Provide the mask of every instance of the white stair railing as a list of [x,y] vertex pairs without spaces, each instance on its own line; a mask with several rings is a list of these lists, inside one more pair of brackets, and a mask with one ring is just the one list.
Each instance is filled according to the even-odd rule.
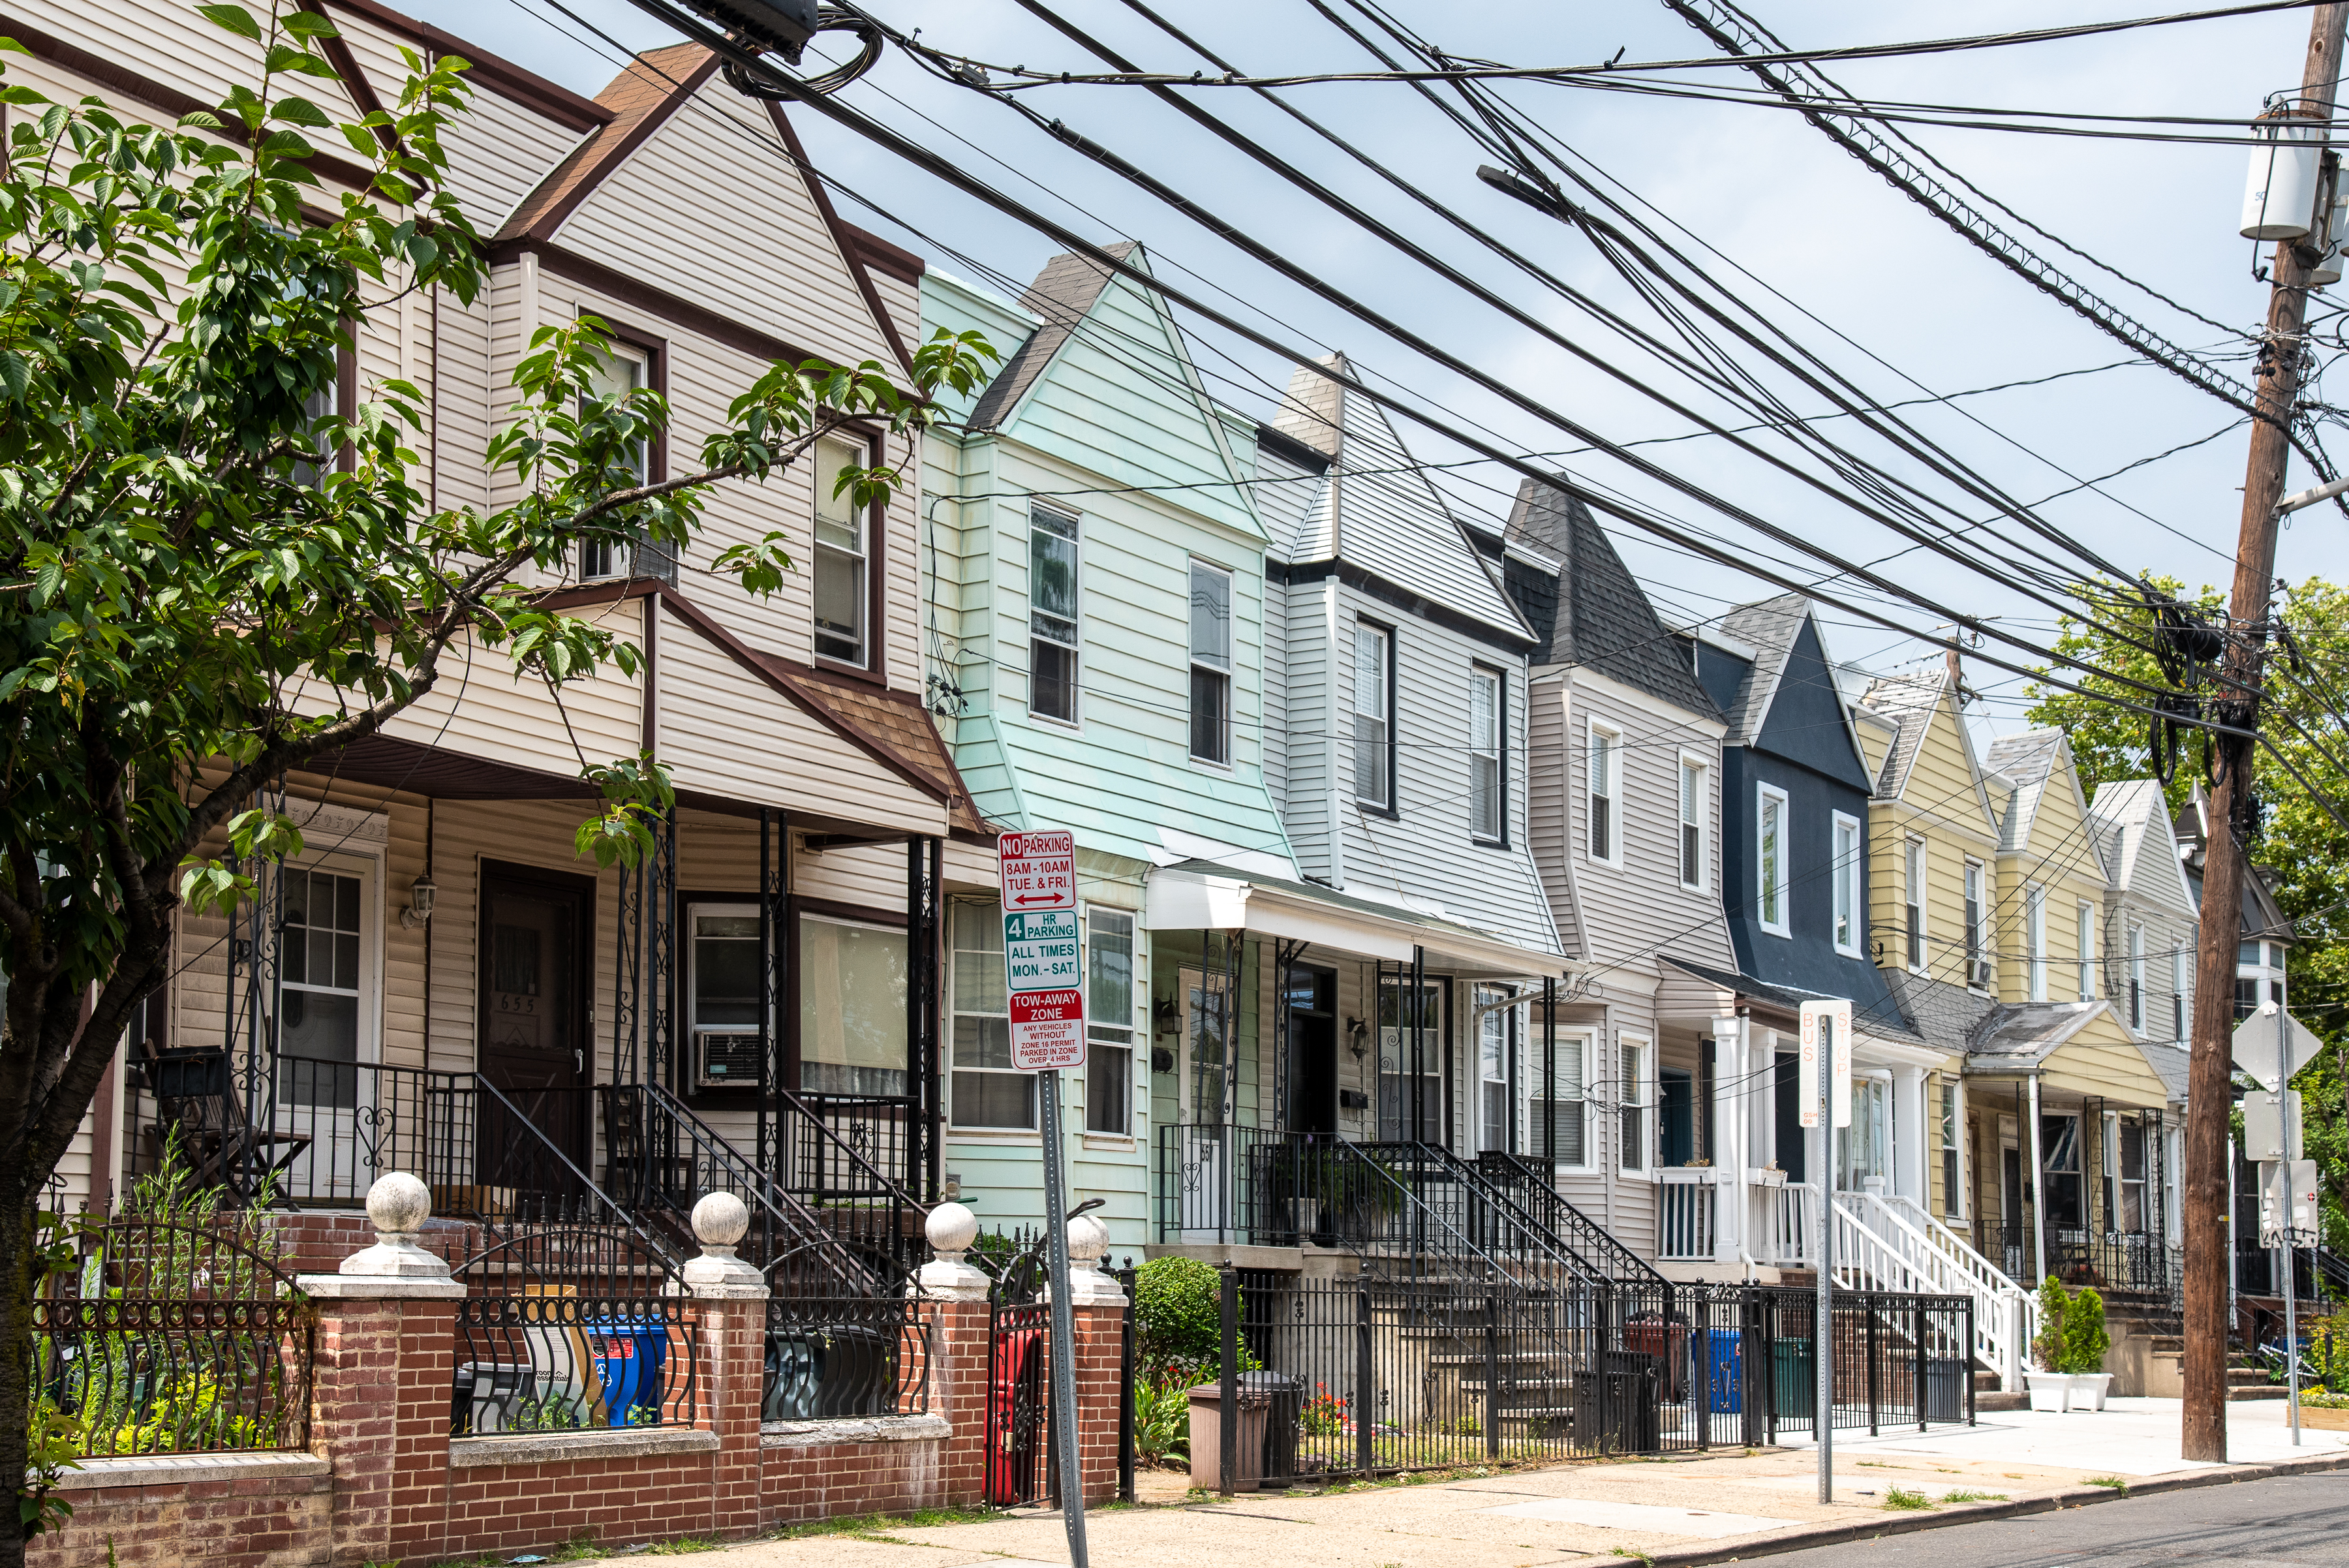
[[2004,1388],[2018,1388],[2031,1334],[2032,1303],[2029,1294],[1944,1226],[1939,1226],[1912,1203],[1868,1191],[1835,1193],[1835,1277],[1840,1285],[1973,1298],[1974,1355],[2000,1374]]
[[1710,1168],[1666,1168],[1659,1172],[1660,1238],[1659,1257],[1661,1262],[1716,1262],[1716,1179]]

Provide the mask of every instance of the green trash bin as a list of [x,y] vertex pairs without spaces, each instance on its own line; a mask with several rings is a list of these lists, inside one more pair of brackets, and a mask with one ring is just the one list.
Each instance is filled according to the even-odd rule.
[[1816,1371],[1813,1344],[1807,1339],[1792,1340],[1781,1339],[1773,1342],[1773,1364],[1775,1412],[1778,1419],[1807,1422],[1813,1419],[1816,1395]]

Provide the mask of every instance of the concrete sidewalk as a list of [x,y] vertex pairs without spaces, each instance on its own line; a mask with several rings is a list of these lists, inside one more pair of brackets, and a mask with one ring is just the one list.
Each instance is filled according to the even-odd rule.
[[[1537,1564],[1763,1555],[1812,1541],[1920,1526],[2077,1492],[2096,1478],[2159,1484],[2295,1459],[2349,1463],[2349,1433],[2306,1431],[2302,1449],[2290,1447],[2281,1404],[2230,1407],[2230,1465],[2195,1465],[2178,1459],[2178,1402],[2131,1399],[2103,1412],[2049,1416],[2006,1412],[1974,1428],[1837,1436],[1836,1501],[1818,1503],[1814,1454],[1806,1448],[1704,1457],[1570,1464],[1542,1469],[1318,1493],[1266,1491],[1223,1501],[1113,1509],[1090,1516],[1091,1559],[1103,1568],[1185,1568],[1246,1563],[1281,1568],[1515,1568]],[[868,1539],[825,1537],[742,1545],[726,1560],[745,1568],[1008,1568],[1069,1562],[1059,1515],[1030,1512],[937,1528],[883,1525]],[[1893,1489],[1938,1501],[1932,1510],[1888,1508]],[[1951,1493],[1978,1493],[1981,1501],[1946,1501]]]

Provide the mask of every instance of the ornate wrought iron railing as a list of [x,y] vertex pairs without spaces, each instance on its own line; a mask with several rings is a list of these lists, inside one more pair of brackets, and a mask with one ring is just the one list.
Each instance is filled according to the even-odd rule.
[[931,1366],[930,1328],[918,1302],[903,1297],[815,1297],[776,1295],[768,1302],[762,1418],[780,1421],[916,1415],[926,1412]]

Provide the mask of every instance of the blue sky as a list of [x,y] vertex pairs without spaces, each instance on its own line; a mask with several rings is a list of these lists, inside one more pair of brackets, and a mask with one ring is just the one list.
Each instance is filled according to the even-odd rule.
[[[2127,360],[2129,351],[1998,267],[1791,113],[1518,83],[1509,95],[1549,131],[1715,251],[1700,259],[1877,398],[1953,391]],[[2223,583],[2230,572],[2246,438],[2232,410],[2158,369],[2138,365],[1965,400],[1911,411],[1918,424],[2015,496],[2036,500],[2186,441],[2208,442],[2045,505],[2041,514],[2118,564]],[[1372,378],[1526,452],[1558,452],[1570,440],[1486,391],[1429,365],[988,101],[890,57],[845,100],[973,167],[1090,237],[1142,239],[1172,281],[1244,302],[1241,313],[1304,348],[1344,348]],[[1418,268],[1134,88],[1053,87],[1032,99],[1428,338],[1617,441],[1681,436],[1689,424]],[[2242,150],[1925,129],[1911,131],[1934,153],[2033,222],[2219,322],[2252,328],[2266,308],[2251,244],[2234,234],[2246,161]],[[1868,97],[1986,106],[2212,115],[2254,113],[2267,93],[2297,85],[2309,14],[2288,12],[2023,47],[1836,66],[1837,79]],[[1292,101],[1583,289],[1629,311],[1638,302],[1587,243],[1475,182],[1485,154],[1403,88],[1349,85],[1291,88]],[[843,212],[962,275],[1031,276],[1054,247],[1040,236],[804,111],[795,119],[819,168],[923,230],[908,234],[844,199]],[[1398,0],[1393,12],[1451,53],[1535,65],[1699,56],[1705,41],[1661,5],[1444,6]],[[1199,101],[1577,340],[1675,391],[1671,374],[1247,93],[1217,90]],[[1866,43],[2100,20],[2152,10],[2111,0],[1938,5],[1806,2],[1755,6],[1759,17],[1796,47]],[[1849,557],[1883,558],[1904,542],[1708,437],[1647,449],[1673,471]],[[584,92],[595,93],[616,70],[609,50],[541,0],[407,0],[408,10]],[[1249,70],[1357,69],[1370,62],[1302,0],[1196,0],[1179,24]],[[936,47],[999,63],[1092,69],[1090,57],[1007,0],[882,0],[875,11]],[[1622,549],[1669,617],[1695,621],[1775,590],[1748,576],[1671,552],[1622,528]],[[1884,568],[1903,583],[2044,639],[2053,612],[1946,561],[1912,550]],[[1286,364],[1207,327],[1196,336],[1213,392],[1261,415]],[[2044,246],[2096,291],[2181,345],[2240,354],[2246,346],[2077,259]],[[1188,71],[1200,63],[1122,4],[1062,0],[1062,13],[1146,66]],[[1552,461],[1731,539],[1751,539],[1733,524],[1596,453]],[[2307,512],[2284,536],[2280,571],[2349,573],[2338,513]],[[1837,656],[1885,667],[1920,652],[1895,633],[1830,610]],[[634,48],[672,40],[624,0],[566,0],[574,11]],[[1507,475],[1470,466],[1446,482],[1464,511],[1505,506]],[[2010,725],[2021,683],[1983,669],[1990,721]],[[1405,439],[1430,462],[1464,455],[1405,423]],[[1797,410],[1818,410],[1816,394],[1786,389]],[[1929,612],[1901,608],[1905,623],[1930,628]]]

